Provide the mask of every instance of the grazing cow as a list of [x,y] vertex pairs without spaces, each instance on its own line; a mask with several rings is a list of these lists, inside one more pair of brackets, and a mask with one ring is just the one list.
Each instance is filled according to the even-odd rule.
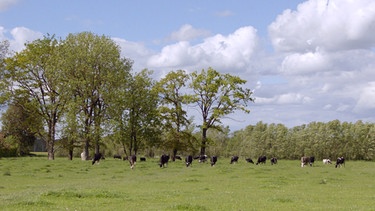
[[81,160],[85,161],[87,158],[86,154],[87,153],[83,152],[81,154]]
[[303,167],[308,164],[311,166],[312,166],[315,160],[315,157],[314,156],[308,157],[304,156],[306,157],[301,157],[301,167]]
[[136,155],[132,155],[131,157],[130,155],[130,160],[129,160],[131,167],[132,170],[135,166],[136,164],[136,159],[137,159]]
[[190,155],[185,158],[186,166],[187,167],[188,167],[192,165],[193,157]]
[[232,156],[231,159],[230,164],[237,163],[239,158],[238,156]]
[[160,159],[160,167],[163,168],[161,167],[166,167],[168,163],[170,157],[168,156],[170,155],[163,154]]
[[115,159],[120,159],[121,160],[122,159],[121,155],[117,155],[117,154],[112,157]]
[[329,159],[323,159],[323,164],[332,164],[331,160]]
[[197,156],[199,160],[199,163],[203,162],[203,163],[207,161],[208,156],[206,155],[199,155],[201,156]]
[[266,160],[267,160],[266,156],[259,156],[257,161],[256,165],[261,164],[266,164]]
[[340,167],[343,165],[345,166],[345,161],[344,157],[338,157],[336,163],[335,168]]
[[277,164],[277,158],[275,157],[273,157],[270,159],[271,165],[276,164]]
[[211,156],[211,166],[214,166],[216,164],[217,160],[217,156]]
[[99,163],[100,161],[100,159],[104,159],[104,158],[101,153],[96,153],[94,156],[93,161],[92,159],[92,164],[93,166],[96,162]]
[[249,163],[250,163],[254,164],[253,160],[250,158],[246,158],[245,160]]
[[146,158],[144,157],[140,157],[140,161],[143,162],[147,161],[146,160]]
[[174,158],[176,161],[176,159],[181,160],[182,160],[181,156],[176,155]]

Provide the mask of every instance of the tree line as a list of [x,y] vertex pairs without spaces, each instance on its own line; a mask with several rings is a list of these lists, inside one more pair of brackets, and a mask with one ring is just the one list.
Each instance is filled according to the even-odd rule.
[[334,160],[338,157],[342,156],[350,160],[375,160],[375,124],[358,121],[354,123],[346,122],[341,122],[338,120],[333,120],[325,123],[321,122],[313,122],[290,128],[288,128],[282,124],[267,124],[259,121],[256,125],[250,125],[240,131],[235,131],[231,137],[221,145],[226,147],[226,156],[237,154],[238,155],[257,158],[257,156],[264,155],[268,157],[276,157],[282,159],[298,159],[302,156],[314,156],[318,159],[323,159],[328,158]]
[[[25,49],[20,52],[10,54],[8,50],[9,44],[6,40],[0,43],[0,103],[7,106],[7,110],[2,116],[2,132],[0,138],[0,154],[5,155],[17,154],[21,155],[29,153],[29,147],[37,138],[45,141],[49,160],[53,160],[57,150],[64,150],[71,160],[75,152],[83,152],[87,155],[99,152],[111,146],[122,149],[122,153],[129,155],[147,151],[151,152],[160,149],[171,152],[175,155],[179,152],[195,152],[199,148],[199,154],[206,154],[207,140],[207,132],[210,128],[221,130],[221,118],[239,109],[249,114],[248,103],[254,101],[251,90],[243,87],[246,81],[236,76],[220,73],[211,67],[190,73],[183,70],[172,71],[159,81],[152,79],[152,71],[145,69],[137,73],[132,70],[133,60],[121,57],[120,47],[108,37],[86,32],[68,35],[65,39],[57,39],[53,34],[24,45]],[[202,120],[201,125],[194,125],[192,117],[187,117],[186,106],[194,106],[200,113]],[[200,136],[193,135],[198,127]]]

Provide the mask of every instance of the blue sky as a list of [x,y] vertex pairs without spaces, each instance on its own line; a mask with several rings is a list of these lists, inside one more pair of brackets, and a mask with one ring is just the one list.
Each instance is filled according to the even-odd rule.
[[154,78],[159,79],[171,70],[184,69],[189,72],[211,67],[221,72],[237,75],[247,80],[246,87],[254,90],[255,103],[249,106],[250,116],[237,113],[224,120],[224,124],[228,125],[235,130],[260,121],[267,123],[281,123],[290,127],[316,121],[325,122],[335,120],[354,122],[360,120],[367,122],[375,122],[375,1],[371,0],[278,0],[256,1],[247,0],[225,1],[178,1],[166,0],[162,1],[78,0],[73,1],[51,0],[0,0],[0,40],[9,39],[13,51],[22,51],[24,43],[39,38],[48,33],[63,37],[70,33],[87,31],[111,37],[122,49],[122,55],[134,60],[134,70],[138,71],[144,68],[154,70]]
[[69,33],[74,33],[84,31],[89,31],[114,37],[121,37],[136,42],[142,42],[152,48],[157,48],[162,46],[171,32],[178,30],[183,25],[188,24],[194,26],[194,28],[207,30],[210,34],[228,34],[243,26],[251,25],[258,29],[261,36],[267,36],[267,27],[285,8],[295,8],[302,0],[289,0],[284,2],[275,0],[271,1],[257,1],[239,0],[234,2],[209,0],[205,1],[177,1],[173,0],[151,1],[128,1],[112,0],[108,1],[98,0],[59,1],[55,0],[19,0],[15,1],[5,0],[7,2],[16,2],[0,13],[0,22],[2,26],[8,29],[21,26],[44,33],[55,34],[59,36],[65,36]]

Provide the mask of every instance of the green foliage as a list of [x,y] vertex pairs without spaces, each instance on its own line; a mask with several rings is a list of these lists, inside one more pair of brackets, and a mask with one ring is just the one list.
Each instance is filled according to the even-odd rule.
[[65,134],[70,141],[78,139],[82,140],[84,150],[88,155],[90,145],[95,146],[96,152],[99,152],[99,148],[104,131],[103,126],[107,120],[107,108],[116,100],[119,90],[123,90],[129,77],[129,72],[132,65],[131,61],[120,56],[120,48],[113,40],[105,36],[100,36],[87,32],[75,34],[69,34],[66,39],[62,41],[59,55],[63,62],[59,64],[63,72],[64,79],[62,81],[66,89],[67,96],[73,96],[67,105],[70,113],[65,116],[67,125],[72,128],[69,130],[65,130]]
[[190,140],[191,142],[192,136],[191,131],[188,130],[188,127],[191,123],[187,117],[187,113],[183,108],[189,103],[190,95],[183,92],[186,88],[186,84],[189,78],[189,76],[186,72],[182,70],[172,71],[170,72],[156,84],[155,88],[156,88],[159,94],[160,98],[160,103],[159,110],[161,115],[161,119],[163,123],[164,133],[167,134],[163,144],[167,149],[171,149],[173,152],[172,160],[178,151],[184,150],[186,151],[191,145]]
[[145,69],[140,72],[135,74],[128,80],[126,89],[120,90],[117,94],[117,100],[111,105],[110,112],[114,126],[113,134],[116,141],[122,144],[124,151],[124,153],[128,155],[135,154],[141,149],[154,146],[160,139],[159,135],[161,134],[160,130],[159,115],[157,108],[158,108],[158,97],[157,92],[154,88],[155,83],[150,76],[152,72],[146,69]]
[[375,160],[375,137],[374,139],[375,124],[371,123],[364,123],[360,121],[354,123],[342,122],[335,120],[326,123],[318,122],[313,122],[307,125],[297,126],[289,129],[281,124],[266,124],[259,122],[254,126],[249,126],[242,130],[235,132],[230,141],[236,143],[233,148],[242,149],[240,155],[255,157],[262,155],[269,157],[275,156],[279,158],[288,159],[297,159],[303,156],[314,156],[318,159],[329,158],[333,160],[340,156],[344,156],[346,159],[355,160]]
[[201,127],[202,133],[202,139],[201,154],[205,154],[205,150],[207,142],[206,132],[210,128],[220,129],[221,122],[221,118],[234,112],[237,110],[241,110],[247,113],[251,112],[247,108],[247,104],[255,100],[250,96],[254,93],[249,89],[245,89],[241,86],[247,82],[237,76],[233,76],[229,74],[222,74],[212,68],[208,68],[207,72],[203,69],[200,73],[194,71],[191,75],[192,80],[190,87],[193,93],[192,102],[198,106],[200,114],[202,115],[202,123]]
[[37,136],[38,131],[42,131],[42,121],[38,115],[35,115],[35,111],[30,113],[26,110],[21,107],[21,105],[27,107],[26,103],[18,103],[9,105],[7,111],[3,114],[1,118],[2,124],[2,132],[6,138],[5,139],[6,141],[9,137],[13,142],[12,147],[3,147],[4,150],[8,148],[10,150],[17,149],[17,155],[27,155],[30,151],[30,149],[34,142]]
[[[59,61],[57,56],[58,42],[53,36],[47,36],[42,39],[39,39],[27,44],[24,50],[5,60],[6,64],[6,71],[2,71],[2,82],[9,102],[21,107],[34,116],[39,116],[44,122],[48,129],[48,133],[45,138],[48,144],[49,159],[54,159],[54,146],[56,125],[63,111],[65,99],[58,94],[65,88],[60,86],[60,69],[56,67]],[[30,100],[29,106],[25,106],[24,101],[18,102],[19,98],[25,98]],[[41,135],[43,131],[39,131]]]

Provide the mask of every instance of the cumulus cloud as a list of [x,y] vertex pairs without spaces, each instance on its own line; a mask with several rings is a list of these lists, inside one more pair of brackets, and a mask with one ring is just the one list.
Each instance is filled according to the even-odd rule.
[[145,65],[147,62],[147,58],[149,58],[153,53],[152,51],[148,49],[145,45],[141,43],[133,42],[120,38],[113,37],[112,40],[113,40],[118,44],[121,49],[121,54],[122,56],[130,59],[134,61],[133,68],[134,70],[139,71],[147,67]]
[[325,71],[325,70],[330,68],[330,62],[327,54],[323,52],[314,52],[300,53],[296,52],[298,53],[293,53],[287,56],[286,56],[281,65],[281,70],[283,73],[290,74],[314,74],[319,71]]
[[250,62],[254,52],[258,45],[258,39],[256,31],[253,27],[248,26],[237,29],[235,32],[226,36],[219,34],[205,38],[202,43],[200,43],[193,45],[186,41],[181,41],[174,44],[168,45],[163,48],[160,53],[151,57],[148,62],[148,66],[159,68],[165,67],[168,68],[206,68],[209,66],[217,66],[223,69],[244,70],[250,66]]
[[169,35],[168,40],[177,41],[188,41],[193,40],[197,38],[207,37],[211,33],[207,30],[201,29],[197,29],[193,27],[193,26],[189,24],[186,24],[182,26],[181,27],[178,31],[172,32],[170,36]]
[[9,40],[10,44],[10,50],[16,52],[20,51],[24,49],[26,43],[31,42],[35,40],[43,37],[43,33],[36,31],[34,31],[25,27],[16,27],[12,29],[9,31],[3,27],[0,26],[0,40]]
[[43,37],[43,34],[40,32],[34,31],[25,27],[16,27],[11,30],[10,33],[12,36],[12,38],[10,40],[10,45],[11,49],[17,52],[18,51],[22,51],[20,50],[24,49],[26,43],[31,42],[35,40]]
[[318,47],[331,51],[344,50],[358,48],[372,48],[375,44],[375,36],[372,35],[375,33],[375,1],[369,0],[359,0],[355,1],[349,0],[330,0],[328,5],[325,1],[319,0],[310,0],[299,5],[296,11],[286,10],[269,26],[269,32],[274,48],[279,51],[294,51],[301,52],[314,50]]
[[14,5],[18,3],[18,0],[1,0],[0,3],[0,11],[3,11]]

